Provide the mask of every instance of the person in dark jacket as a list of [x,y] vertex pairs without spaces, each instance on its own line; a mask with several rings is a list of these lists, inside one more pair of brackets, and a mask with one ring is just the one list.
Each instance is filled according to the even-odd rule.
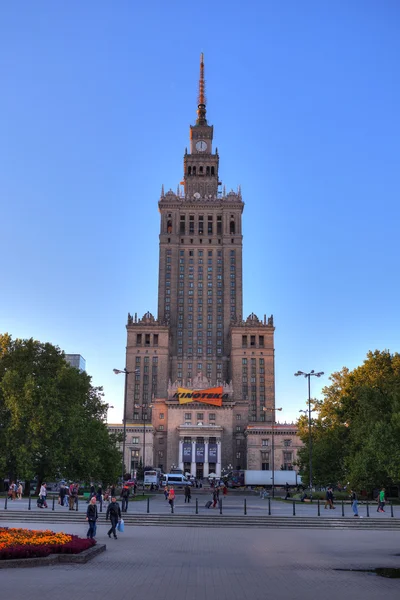
[[130,490],[129,491],[129,486],[125,485],[124,485],[121,491],[122,508],[122,512],[127,512],[129,496]]
[[111,524],[111,528],[108,532],[108,535],[111,539],[111,532],[116,540],[117,538],[116,531],[116,527],[120,518],[121,520],[121,512],[119,504],[116,502],[116,498],[112,497],[111,503],[108,506],[106,514],[106,520],[110,520]]
[[185,503],[190,503],[191,497],[191,489],[189,485],[186,485],[184,489],[185,501]]
[[87,520],[89,524],[89,528],[87,534],[87,538],[94,539],[96,531],[96,522],[98,518],[98,513],[95,495],[91,499],[89,504],[87,508],[86,520]]

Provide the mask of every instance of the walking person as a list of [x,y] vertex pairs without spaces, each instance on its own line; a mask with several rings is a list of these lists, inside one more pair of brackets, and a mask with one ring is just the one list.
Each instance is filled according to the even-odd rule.
[[122,489],[121,492],[122,508],[122,512],[127,512],[129,495],[130,491],[129,488],[130,487],[125,484]]
[[385,504],[385,489],[383,486],[379,493],[378,498],[378,505],[377,512],[385,512],[384,508]]
[[218,500],[218,494],[216,489],[214,488],[212,493],[213,499],[213,503],[212,507],[215,508],[216,508]]
[[86,519],[89,524],[89,528],[87,532],[87,538],[94,539],[96,534],[96,524],[98,517],[98,511],[96,503],[96,498],[94,495],[91,499],[89,504],[87,508]]
[[171,513],[175,512],[174,511],[175,492],[173,487],[171,486],[169,490],[168,497],[168,501],[171,507]]
[[189,485],[186,485],[184,490],[185,498],[185,503],[190,503],[191,497],[191,489]]
[[332,487],[328,487],[326,494],[325,510],[329,505],[329,509],[334,509],[336,508],[333,503],[333,492]]
[[115,497],[112,497],[111,502],[108,506],[106,514],[106,520],[110,520],[111,524],[111,527],[107,533],[110,539],[112,534],[115,539],[117,539],[116,531],[116,527],[118,523],[119,519],[121,519],[121,512],[119,504],[117,502]]
[[47,491],[46,484],[47,483],[43,482],[40,488],[40,494],[39,492],[40,502],[40,508],[47,508],[48,506],[46,501]]
[[70,487],[69,488],[69,509],[70,511],[74,510],[74,505],[78,496],[78,489],[75,483],[71,483]]
[[168,499],[169,491],[169,487],[167,484],[164,489],[164,493],[165,499],[166,500]]
[[22,483],[20,481],[17,490],[17,497],[20,501],[22,499],[23,489]]
[[66,493],[66,486],[62,483],[60,486],[58,502],[61,506],[64,506],[64,501]]
[[358,517],[359,516],[358,511],[358,498],[356,492],[353,490],[351,490],[351,504],[354,515],[354,517]]

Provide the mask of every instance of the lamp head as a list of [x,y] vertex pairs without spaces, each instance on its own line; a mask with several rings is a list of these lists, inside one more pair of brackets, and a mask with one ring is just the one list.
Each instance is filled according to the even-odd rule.
[[297,376],[305,375],[305,373],[301,371],[299,371],[295,373],[294,376],[298,377]]
[[117,369],[114,368],[113,370],[114,374],[120,374],[124,372],[124,371]]

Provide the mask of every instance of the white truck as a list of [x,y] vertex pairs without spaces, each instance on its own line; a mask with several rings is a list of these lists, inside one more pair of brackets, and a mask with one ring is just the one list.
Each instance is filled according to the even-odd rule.
[[[244,470],[244,482],[246,486],[265,486],[272,487],[272,470]],[[287,483],[290,486],[296,486],[302,484],[301,476],[295,471],[279,470],[274,472],[274,486],[285,486]]]

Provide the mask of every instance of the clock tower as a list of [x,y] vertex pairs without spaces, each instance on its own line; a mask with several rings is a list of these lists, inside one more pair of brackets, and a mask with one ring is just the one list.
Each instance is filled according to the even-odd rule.
[[190,155],[185,151],[184,164],[184,179],[185,195],[191,197],[195,194],[199,197],[212,197],[217,196],[218,190],[218,171],[219,159],[217,151],[212,154],[213,126],[208,125],[206,117],[206,104],[204,70],[204,61],[203,54],[201,54],[200,63],[199,91],[198,98],[197,119],[195,125],[190,126]]

